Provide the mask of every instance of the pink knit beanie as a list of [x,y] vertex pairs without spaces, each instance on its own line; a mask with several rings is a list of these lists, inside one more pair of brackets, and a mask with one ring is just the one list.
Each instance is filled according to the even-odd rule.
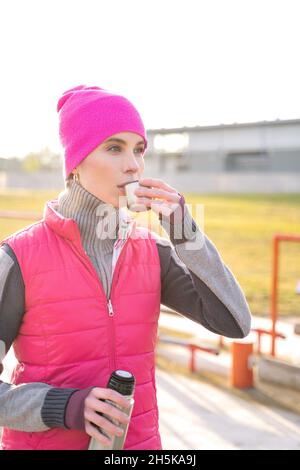
[[66,179],[77,165],[93,150],[105,140],[112,135],[121,132],[133,132],[139,134],[143,139],[147,148],[147,138],[145,129],[141,118],[138,112],[131,102],[123,96],[117,95],[106,90],[96,86],[88,87],[85,85],[79,85],[64,92],[58,101],[57,106],[57,112],[59,112],[59,133],[60,141],[64,149],[64,157],[65,161],[64,172],[64,178]]

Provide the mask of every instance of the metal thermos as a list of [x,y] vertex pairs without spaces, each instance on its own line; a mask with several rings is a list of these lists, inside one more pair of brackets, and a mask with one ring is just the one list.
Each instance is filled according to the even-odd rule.
[[[126,408],[127,409],[121,407],[114,402],[107,400],[103,400],[119,408],[126,414],[131,417],[132,410],[134,405],[134,400],[135,378],[131,372],[123,370],[117,370],[112,373],[107,385],[107,387],[115,390],[119,393],[123,395],[128,399],[130,403],[130,407]],[[112,418],[107,416],[103,414],[103,416],[115,424],[119,427],[123,429],[124,432],[122,436],[111,436],[109,435],[101,429],[98,430],[107,437],[112,440],[112,445],[106,445],[98,441],[94,438],[91,438],[88,450],[122,450],[123,448],[127,433],[129,424],[116,422]]]

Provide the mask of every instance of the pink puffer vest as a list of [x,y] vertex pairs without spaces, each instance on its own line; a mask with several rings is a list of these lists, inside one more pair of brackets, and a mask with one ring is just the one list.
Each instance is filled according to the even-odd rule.
[[[26,312],[17,338],[14,343],[14,350],[18,363],[14,370],[11,382],[15,384],[34,382],[43,382],[57,387],[82,389],[91,386],[105,387],[112,371],[122,369],[131,371],[136,379],[135,403],[124,449],[162,449],[158,425],[158,414],[155,377],[155,351],[160,304],[160,261],[155,240],[149,231],[132,223],[129,235],[118,258],[114,271],[110,299],[114,313],[109,312],[108,301],[93,264],[82,248],[78,226],[74,220],[64,218],[55,211],[57,200],[46,203],[43,219],[10,236],[1,242],[10,245],[17,257],[25,284]],[[84,450],[88,448],[89,436],[83,431],[55,428],[42,432],[22,432],[4,428],[2,439],[2,449],[75,449]]]

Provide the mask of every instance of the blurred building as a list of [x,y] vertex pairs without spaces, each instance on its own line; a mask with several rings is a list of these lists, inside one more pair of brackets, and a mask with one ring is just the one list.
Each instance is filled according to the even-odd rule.
[[[145,157],[145,175],[163,179],[180,191],[191,192],[300,192],[300,119],[282,120],[208,126],[201,126],[166,129],[147,129],[149,145]],[[45,147],[44,154],[38,155],[38,163],[42,162],[43,168],[36,171],[37,154],[28,154],[27,166],[13,159],[0,162],[0,187],[38,189],[63,189],[62,156],[55,154]]]
[[300,119],[294,120],[282,120],[222,125],[186,127],[170,129],[154,129],[148,130],[149,146],[145,157],[146,163],[146,174],[150,176],[165,178],[169,183],[177,188],[185,191],[206,192],[300,192]]
[[0,171],[0,189],[16,189],[49,190],[57,190],[64,189],[64,182],[63,177],[62,170],[52,170],[47,172],[45,171],[23,172],[25,171]]
[[63,173],[63,159],[61,154],[52,151],[49,147],[46,147],[37,152],[31,152],[23,158],[11,157],[13,158],[0,158],[0,188],[21,189],[37,189],[44,190],[64,188]]

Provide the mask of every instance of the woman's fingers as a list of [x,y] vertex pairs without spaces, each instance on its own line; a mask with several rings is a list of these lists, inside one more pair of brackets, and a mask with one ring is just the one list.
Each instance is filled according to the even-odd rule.
[[169,192],[173,192],[177,193],[176,189],[172,187],[162,180],[161,179],[153,178],[141,178],[139,181],[140,185],[151,186],[156,188],[160,188],[165,190]]
[[136,196],[140,198],[145,198],[145,203],[144,200],[139,201],[149,207],[148,201],[162,202],[160,200],[168,205],[171,204],[176,205],[168,209],[168,212],[171,208],[171,213],[174,208],[179,203],[181,196],[176,190],[162,180],[154,178],[143,178],[139,180],[140,185],[135,191]]
[[112,439],[109,439],[102,434],[101,433],[93,424],[86,420],[85,423],[85,430],[87,434],[98,441],[107,446],[110,446],[112,443]]
[[97,398],[99,400],[109,400],[116,403],[118,405],[123,408],[128,408],[130,407],[130,403],[127,398],[126,398],[122,395],[114,390],[109,388],[106,388],[94,387],[90,392],[86,398],[87,401],[91,397]]
[[85,414],[84,415],[85,419],[91,423],[96,425],[108,435],[113,436],[122,436],[123,434],[123,429],[120,427],[111,422],[108,418],[90,409],[91,410],[86,410]]
[[[166,183],[163,180],[154,178],[141,178],[139,181],[140,185],[135,191],[138,200],[137,202],[146,208],[151,209],[160,216],[160,214],[169,217],[176,213],[180,219],[183,217],[180,205],[181,195],[177,190]],[[180,212],[178,212],[180,206]]]
[[143,187],[135,189],[135,194],[139,197],[157,198],[162,199],[168,202],[178,202],[180,199],[180,195],[176,192],[170,192],[163,189],[155,188],[150,188]]
[[149,208],[153,210],[155,213],[164,215],[165,216],[169,216],[177,210],[179,206],[179,203],[170,203],[159,200],[155,200],[147,198],[138,198],[138,203],[145,206],[145,208]]
[[91,410],[96,412],[103,413],[113,419],[120,422],[126,424],[130,421],[129,420],[128,416],[122,411],[115,406],[109,403],[100,400],[90,396],[90,400],[86,400],[86,406],[88,410]]
[[[111,389],[105,388],[94,387],[87,396],[84,403],[84,416],[86,424],[86,432],[107,445],[109,442],[105,441],[105,436],[101,436],[101,433],[97,430],[96,426],[105,433],[112,436],[123,436],[123,431],[120,425],[129,423],[130,419],[118,406],[125,409],[130,407],[129,400],[117,392]],[[109,402],[103,400],[109,400]]]

